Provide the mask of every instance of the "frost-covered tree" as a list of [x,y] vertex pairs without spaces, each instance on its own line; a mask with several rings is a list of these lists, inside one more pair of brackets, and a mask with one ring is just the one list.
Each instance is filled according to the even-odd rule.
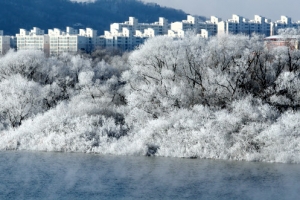
[[32,81],[28,81],[19,75],[14,75],[0,82],[0,102],[1,102],[0,106],[1,120],[7,123],[14,128],[20,126],[23,120],[32,117],[36,114],[42,111],[43,89],[39,84]]
[[47,66],[48,68],[44,54],[42,51],[34,50],[24,50],[16,52],[10,51],[2,58],[1,57],[0,68],[0,78],[3,79],[8,77],[12,75],[19,74],[26,78],[31,79],[37,80],[40,78],[40,74]]
[[173,109],[188,108],[200,102],[203,102],[202,94],[205,89],[202,82],[201,57],[198,57],[201,53],[206,43],[206,41],[199,37],[188,37],[183,40],[179,40],[175,41],[171,38],[162,36],[149,40],[138,49],[131,54],[129,58],[129,62],[131,66],[130,70],[123,73],[123,80],[127,81],[126,93],[128,94],[127,99],[129,107],[140,109],[152,117],[156,118],[163,113],[168,112]]
[[92,152],[106,154],[165,156],[281,162],[299,162],[299,122],[300,95],[299,91],[300,77],[300,51],[287,46],[270,49],[266,49],[262,36],[254,35],[250,37],[243,35],[220,35],[206,40],[192,33],[188,33],[185,38],[175,40],[171,38],[162,36],[149,39],[146,43],[130,53],[115,54],[101,50],[93,56],[63,54],[56,57],[45,57],[40,51],[12,52],[0,58],[0,150],[14,149],[79,152]]

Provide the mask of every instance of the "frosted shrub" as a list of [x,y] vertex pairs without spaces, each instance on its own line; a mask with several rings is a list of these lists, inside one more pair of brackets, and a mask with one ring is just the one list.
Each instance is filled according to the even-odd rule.
[[21,125],[22,121],[25,119],[32,117],[36,114],[43,111],[42,107],[43,93],[43,88],[39,84],[32,81],[28,81],[19,75],[14,75],[0,82],[0,100],[1,104],[0,105],[1,121],[9,123],[10,126],[15,127]]
[[299,107],[300,101],[299,85],[300,83],[299,75],[298,73],[290,72],[283,72],[278,78],[276,82],[276,84],[277,88],[275,89],[279,92],[277,94],[273,96],[272,101],[275,103],[283,105],[289,105]]
[[233,113],[241,120],[245,122],[258,121],[262,122],[267,121],[269,121],[274,122],[279,116],[279,115],[278,111],[267,104],[263,104],[263,103],[260,99],[254,98],[251,96],[247,96],[246,98],[238,101],[233,102],[230,107],[231,108]]
[[36,82],[38,78],[41,78],[40,75],[43,71],[47,69],[47,63],[43,52],[42,51],[34,50],[22,50],[17,52],[9,51],[5,56],[1,58],[0,67],[0,77],[1,79],[6,78],[12,75],[19,74],[26,78],[30,79],[34,79]]
[[83,102],[79,105],[77,101],[73,101],[69,103],[62,102],[54,109],[50,110],[44,114],[39,114],[32,120],[26,120],[22,126],[15,130],[5,131],[0,135],[3,139],[0,145],[1,149],[20,149],[50,151],[86,152],[92,152],[96,151],[94,148],[108,145],[115,140],[126,134],[127,128],[121,124],[119,124],[113,117],[108,117],[106,112],[87,102]]
[[278,121],[267,128],[259,135],[255,138],[260,142],[264,143],[264,147],[261,151],[262,154],[256,155],[256,159],[262,161],[268,161],[290,163],[288,162],[299,163],[300,161],[299,153],[300,149],[300,134],[299,129],[300,119],[300,115],[299,111],[295,112],[288,111],[281,116]]
[[235,102],[231,105],[231,111],[225,110],[213,111],[206,107],[198,105],[191,109],[181,109],[177,111],[173,111],[163,117],[156,119],[149,119],[148,124],[142,124],[142,127],[139,131],[136,126],[133,131],[138,132],[134,135],[136,144],[141,144],[142,152],[148,155],[153,155],[179,157],[192,157],[222,159],[249,160],[255,160],[265,146],[265,143],[256,138],[273,123],[275,122],[278,116],[278,112],[269,106],[251,97],[247,97],[246,99]]
[[[206,40],[189,32],[185,38],[174,40],[168,37],[156,37],[148,40],[136,50],[128,54],[108,57],[116,53],[98,51],[90,59],[81,55],[71,55],[66,53],[56,57],[47,58],[39,51],[10,52],[0,59],[0,149],[82,152],[93,152],[102,154],[163,156],[277,162],[299,162],[299,128],[300,120],[299,87],[300,51],[283,47],[269,50],[264,47],[262,36],[256,35],[249,37],[242,35],[223,35]],[[100,58],[106,61],[96,60]]]

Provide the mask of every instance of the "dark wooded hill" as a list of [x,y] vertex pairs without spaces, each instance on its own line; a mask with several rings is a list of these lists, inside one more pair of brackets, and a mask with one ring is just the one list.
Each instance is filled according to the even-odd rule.
[[171,22],[186,19],[186,13],[181,10],[163,7],[153,3],[146,3],[136,0],[98,0],[94,3],[75,3],[68,0],[0,0],[0,30],[4,30],[5,35],[13,35],[19,32],[19,28],[30,29],[35,26],[43,29],[47,32],[48,28],[59,28],[64,30],[67,25],[76,28],[82,28],[89,27],[98,30],[98,34],[103,34],[103,30],[109,30],[110,23],[127,21],[129,16],[133,16],[139,19],[140,22],[150,23],[158,20],[158,17],[165,17]]

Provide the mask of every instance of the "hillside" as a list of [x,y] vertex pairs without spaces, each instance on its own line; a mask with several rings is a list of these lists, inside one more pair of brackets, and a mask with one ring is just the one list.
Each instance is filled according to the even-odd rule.
[[166,17],[170,22],[185,19],[187,14],[182,11],[170,8],[162,7],[156,4],[147,4],[137,0],[115,0],[111,1],[103,0],[99,0],[94,3],[75,3],[68,0],[0,0],[0,29],[4,30],[5,34],[13,35],[19,32],[19,28],[31,29],[34,26],[39,27],[46,30],[50,28],[58,28],[65,29],[66,26],[72,26],[75,28],[80,28],[91,27],[97,30],[99,34],[102,34],[104,30],[108,30],[111,23],[116,22],[122,22],[128,20],[129,15],[137,18],[142,22],[152,22],[157,21],[158,17]]

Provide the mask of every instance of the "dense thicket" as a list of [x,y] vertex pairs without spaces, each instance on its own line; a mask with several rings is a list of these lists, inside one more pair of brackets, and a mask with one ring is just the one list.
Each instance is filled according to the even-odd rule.
[[18,149],[52,151],[93,152],[104,154],[155,155],[160,156],[208,158],[279,162],[300,162],[300,114],[299,110],[300,100],[299,86],[300,78],[300,51],[284,47],[267,50],[261,36],[225,35],[206,40],[191,33],[183,39],[175,40],[163,36],[150,39],[143,45],[129,54],[122,54],[112,51],[98,50],[89,56],[64,54],[58,57],[46,58],[41,52],[35,51],[10,52],[0,59],[0,109],[1,117],[0,126],[0,149]]

